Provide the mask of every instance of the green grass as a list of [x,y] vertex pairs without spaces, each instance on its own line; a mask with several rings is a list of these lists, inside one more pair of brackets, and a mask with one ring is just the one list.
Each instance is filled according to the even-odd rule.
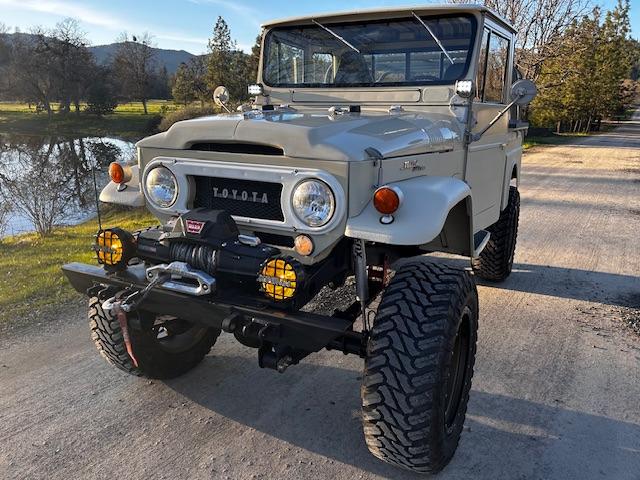
[[[78,225],[59,228],[51,235],[43,239],[34,234],[24,234],[4,239],[0,243],[0,327],[25,323],[34,318],[46,319],[46,315],[55,311],[64,303],[81,297],[69,285],[60,268],[64,263],[75,262],[96,263],[91,247],[97,228],[96,219]],[[133,230],[157,224],[157,220],[143,209],[122,211],[111,211],[103,217],[103,227],[118,226],[128,230]]]
[[78,116],[74,111],[64,116],[57,113],[58,105],[53,103],[54,114],[50,120],[45,112],[37,113],[33,105],[30,109],[27,103],[7,102],[0,102],[0,131],[5,132],[28,134],[81,136],[111,136],[134,140],[138,139],[155,132],[162,115],[178,108],[172,101],[153,100],[148,102],[148,115],[144,115],[142,103],[125,103],[118,106],[113,114],[99,117],[81,112]]
[[589,136],[589,134],[583,133],[577,133],[573,134],[554,134],[547,136],[528,136],[524,139],[523,146],[524,150],[531,148],[535,146],[546,145],[562,145],[568,143],[575,138]]

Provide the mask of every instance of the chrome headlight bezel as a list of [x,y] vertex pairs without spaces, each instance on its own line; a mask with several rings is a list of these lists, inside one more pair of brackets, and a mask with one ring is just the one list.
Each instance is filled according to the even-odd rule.
[[[332,219],[336,211],[336,196],[332,188],[325,182],[316,178],[306,178],[298,183],[292,190],[291,197],[291,208],[297,219],[309,228],[320,228],[326,226]],[[324,202],[322,218],[314,220],[310,215],[306,215],[300,211],[304,208],[299,205],[298,195],[304,195],[309,196],[310,192],[301,192],[305,188],[316,188],[315,192],[310,193],[316,195],[320,193],[324,194]]]
[[[163,165],[158,165],[149,170],[146,174],[144,180],[144,189],[146,197],[155,207],[164,209],[172,207],[177,201],[179,194],[179,186],[178,181],[175,175],[170,169]],[[163,185],[168,188],[169,192],[173,190],[171,195],[167,196],[172,198],[163,200],[153,190],[160,185],[158,175],[165,175],[164,180],[168,181]],[[155,180],[155,184],[150,183]]]

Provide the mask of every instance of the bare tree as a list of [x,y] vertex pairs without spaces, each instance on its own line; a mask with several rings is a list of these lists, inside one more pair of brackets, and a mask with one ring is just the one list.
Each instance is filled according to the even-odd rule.
[[0,193],[0,243],[6,231],[7,226],[7,222],[9,215],[11,212],[11,208],[9,202],[3,198],[2,190]]
[[49,50],[49,42],[47,32],[39,26],[31,30],[31,35],[17,35],[11,41],[9,49],[10,61],[5,79],[8,83],[7,88],[14,97],[31,103],[35,102],[51,116],[52,112],[51,102],[55,100],[58,83],[56,72],[56,60]]
[[80,100],[84,95],[89,85],[92,73],[96,67],[94,59],[87,47],[88,43],[85,34],[80,28],[79,22],[74,19],[68,18],[58,23],[50,33],[49,49],[56,60],[56,66],[58,82],[58,94],[61,105],[59,110],[64,113],[69,111],[73,102],[77,114],[80,110]]
[[54,163],[49,160],[56,146],[53,141],[46,145],[34,148],[31,146],[21,150],[15,150],[13,157],[5,164],[1,166],[0,177],[0,185],[2,189],[4,198],[8,199],[12,205],[13,209],[21,213],[30,220],[39,235],[44,236],[51,233],[55,224],[63,218],[67,206],[72,200],[71,195],[60,195],[61,189],[65,189],[66,185],[59,180],[60,172]]
[[9,52],[10,54],[8,39],[7,37],[8,29],[4,23],[0,22],[0,98],[4,98],[3,97],[7,89],[6,73],[8,68],[10,57]]
[[155,57],[152,46],[152,38],[147,32],[140,37],[133,36],[129,37],[127,33],[123,33],[118,39],[118,47],[113,62],[114,70],[121,86],[122,92],[126,97],[142,102],[145,114],[148,114],[147,102],[151,95],[155,70]]
[[[518,31],[516,46],[518,67],[526,78],[536,80],[539,75],[543,62],[555,55],[556,45],[562,34],[572,23],[587,13],[591,5],[591,0],[485,0],[482,3],[504,17],[515,26]],[[449,0],[450,3],[479,3],[474,0]]]

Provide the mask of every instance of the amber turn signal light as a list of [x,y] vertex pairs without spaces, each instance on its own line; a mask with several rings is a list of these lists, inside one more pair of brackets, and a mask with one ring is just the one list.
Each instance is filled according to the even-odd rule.
[[114,183],[119,184],[126,183],[131,180],[131,167],[122,165],[116,162],[112,162],[109,166],[108,172],[111,179]]
[[401,191],[396,187],[383,186],[376,190],[373,197],[373,204],[377,211],[385,215],[390,215],[397,211],[401,203],[402,197]]
[[307,256],[312,254],[314,249],[314,245],[312,239],[306,235],[299,235],[295,238],[294,243],[295,251],[302,256]]

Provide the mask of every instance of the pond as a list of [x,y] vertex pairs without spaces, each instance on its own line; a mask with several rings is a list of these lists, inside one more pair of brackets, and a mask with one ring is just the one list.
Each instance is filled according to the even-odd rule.
[[131,162],[135,160],[135,147],[133,143],[115,138],[103,137],[80,137],[4,134],[0,132],[0,237],[33,231],[48,232],[56,226],[77,224],[96,215],[93,175],[95,171],[97,185],[99,191],[108,183],[107,168],[112,161]]

